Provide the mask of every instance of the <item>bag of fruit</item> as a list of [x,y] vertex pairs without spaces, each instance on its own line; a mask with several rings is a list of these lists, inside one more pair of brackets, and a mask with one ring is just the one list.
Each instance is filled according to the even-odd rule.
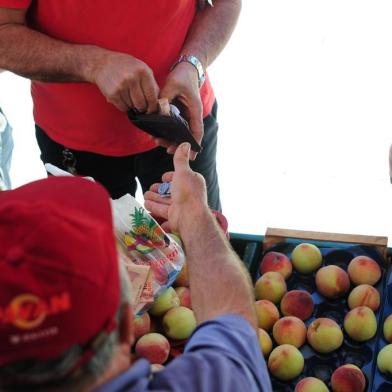
[[185,262],[185,255],[181,247],[172,237],[167,234],[157,222],[131,195],[128,194],[116,200],[112,200],[112,207],[115,232],[120,248],[123,253],[133,264],[145,266],[149,266],[150,270],[152,285],[152,292],[155,299],[166,289],[172,285],[175,279]]

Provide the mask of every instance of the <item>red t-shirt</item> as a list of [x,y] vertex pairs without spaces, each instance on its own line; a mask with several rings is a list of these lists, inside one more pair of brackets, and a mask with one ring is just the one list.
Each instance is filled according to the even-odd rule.
[[[52,37],[68,42],[80,44],[92,44],[112,50],[127,53],[145,62],[153,71],[158,84],[162,87],[172,65],[178,58],[189,28],[196,13],[196,0],[6,0],[0,0],[0,7],[19,8],[29,8],[28,21],[36,29]],[[106,101],[96,85],[85,83],[49,83],[33,82],[31,88],[34,105],[34,117],[36,122],[55,141],[72,149],[87,151],[112,156],[124,156],[146,151],[155,147],[152,138],[132,125],[125,114]],[[209,115],[215,98],[209,80],[206,81],[201,90],[204,112],[204,116]]]

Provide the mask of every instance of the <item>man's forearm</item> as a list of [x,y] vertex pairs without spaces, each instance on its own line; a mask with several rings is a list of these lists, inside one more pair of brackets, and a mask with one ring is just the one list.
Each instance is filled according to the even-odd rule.
[[197,14],[192,25],[182,50],[182,54],[191,54],[196,56],[202,63],[206,69],[215,59],[223,49],[227,43],[236,25],[241,9],[241,0],[214,0],[214,7],[206,6],[203,11]]
[[186,250],[192,301],[192,305],[199,323],[228,313],[241,315],[255,327],[256,325],[253,291],[249,275],[239,258],[235,255],[211,213],[207,208],[196,207],[183,214],[181,221],[180,231]]
[[69,44],[49,37],[43,34],[28,28],[27,26],[15,24],[8,24],[0,27],[0,69],[5,69],[25,77],[35,80],[49,82],[89,82],[92,73],[91,64],[88,60],[93,56],[98,56],[99,52],[104,50],[93,46]]

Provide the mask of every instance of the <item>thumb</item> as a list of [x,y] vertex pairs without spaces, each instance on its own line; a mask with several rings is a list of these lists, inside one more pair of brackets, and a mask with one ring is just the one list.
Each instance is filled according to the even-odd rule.
[[189,161],[190,148],[190,144],[188,143],[181,143],[183,144],[179,145],[175,152],[173,160],[175,172],[186,171],[190,170]]

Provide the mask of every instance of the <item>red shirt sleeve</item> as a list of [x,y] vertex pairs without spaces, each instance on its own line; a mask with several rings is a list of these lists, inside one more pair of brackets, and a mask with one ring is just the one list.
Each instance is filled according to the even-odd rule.
[[0,0],[0,8],[3,7],[3,8],[20,9],[28,9],[32,2],[32,0]]

